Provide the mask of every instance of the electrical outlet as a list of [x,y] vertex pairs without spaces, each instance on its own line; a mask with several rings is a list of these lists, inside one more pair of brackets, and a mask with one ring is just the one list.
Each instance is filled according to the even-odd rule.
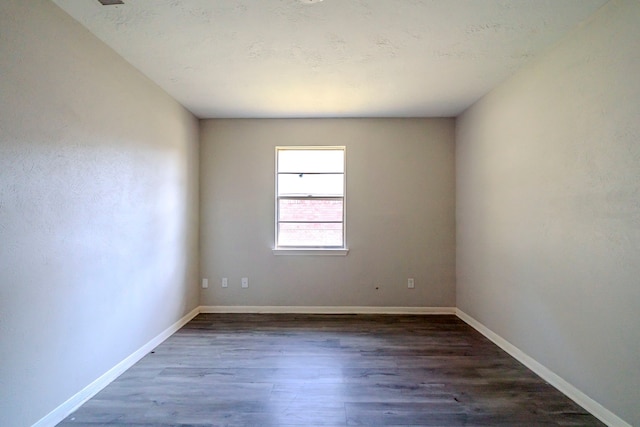
[[408,278],[407,284],[409,289],[414,289],[415,287],[415,283],[413,278]]
[[223,279],[222,277],[221,284],[222,288],[227,288],[228,286],[228,278],[224,277]]
[[203,278],[202,281],[202,288],[204,289],[208,288],[208,280],[207,278]]
[[241,279],[241,284],[242,288],[248,288],[249,284],[248,278],[245,277]]

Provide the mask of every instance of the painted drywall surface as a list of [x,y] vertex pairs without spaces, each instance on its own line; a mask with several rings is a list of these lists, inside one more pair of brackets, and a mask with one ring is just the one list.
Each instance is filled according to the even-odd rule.
[[589,22],[572,33],[550,52],[488,95],[463,115],[457,122],[457,306],[634,426],[640,424],[640,164],[640,50],[640,5],[639,1],[612,1]]
[[[250,120],[209,120],[201,122],[201,273],[210,280],[210,287],[201,292],[201,303],[205,305],[305,306],[452,306],[455,300],[454,265],[454,121],[449,119],[328,119]],[[274,244],[274,183],[275,147],[281,145],[346,145],[347,244],[350,250],[347,256],[275,256],[271,250]],[[409,276],[415,278],[416,288],[411,290],[406,287]],[[241,277],[249,277],[249,289],[241,289]],[[229,287],[224,289],[219,285],[222,277],[229,278]]]
[[193,116],[49,1],[0,1],[0,223],[0,425],[20,427],[33,424],[198,305],[197,258],[198,191],[197,186],[198,124]]

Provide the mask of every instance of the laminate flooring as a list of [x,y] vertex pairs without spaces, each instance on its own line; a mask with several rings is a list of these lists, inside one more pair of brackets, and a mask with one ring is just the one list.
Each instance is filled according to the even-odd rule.
[[282,427],[297,426],[603,426],[599,421],[455,316],[240,314],[200,314],[63,421],[59,426],[163,426],[227,426],[231,427],[248,426]]

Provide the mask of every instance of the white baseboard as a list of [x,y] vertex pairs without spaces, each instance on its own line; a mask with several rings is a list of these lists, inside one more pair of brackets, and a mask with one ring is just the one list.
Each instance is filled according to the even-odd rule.
[[307,306],[199,306],[183,317],[143,346],[63,403],[33,425],[32,427],[53,427],[91,398],[169,337],[200,313],[272,313],[329,314],[455,314],[455,307],[345,307]]
[[307,314],[417,314],[424,315],[445,314],[454,315],[456,311],[455,307],[386,307],[378,306],[374,307],[366,306],[200,306],[200,313],[261,313],[265,314],[270,313]]
[[280,313],[303,314],[408,314],[429,315],[444,314],[455,315],[478,331],[513,357],[610,427],[632,427],[632,426],[525,353],[461,310],[454,307],[376,307],[354,306],[200,306],[190,312],[136,351],[37,422],[31,427],[53,427],[123,373],[192,319],[199,313]]
[[37,422],[31,427],[53,427],[108,385],[152,350],[164,341],[196,316],[199,312],[199,307],[193,310],[151,340],[84,388]]
[[575,387],[546,367],[497,334],[481,323],[461,310],[456,308],[456,315],[513,357],[546,381],[593,415],[604,423],[610,427],[632,427],[632,426]]

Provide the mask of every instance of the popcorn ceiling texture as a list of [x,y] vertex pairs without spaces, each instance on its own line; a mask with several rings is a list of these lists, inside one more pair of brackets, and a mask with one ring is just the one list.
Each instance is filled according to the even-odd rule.
[[103,7],[93,0],[53,0],[60,6],[199,117],[376,117],[455,116],[594,12],[607,0],[448,0],[444,1],[394,0],[327,0],[313,4],[304,4],[298,0],[135,0],[120,6]]

